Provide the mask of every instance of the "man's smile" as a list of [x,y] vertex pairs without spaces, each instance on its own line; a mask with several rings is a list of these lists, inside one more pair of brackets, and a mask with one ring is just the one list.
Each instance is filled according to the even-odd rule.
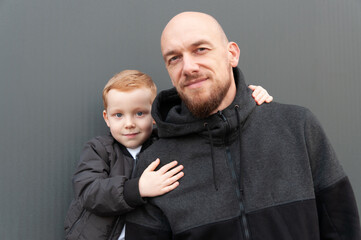
[[202,78],[200,78],[188,81],[183,85],[185,89],[186,88],[197,88],[201,87],[204,82],[208,80],[208,78],[206,77]]

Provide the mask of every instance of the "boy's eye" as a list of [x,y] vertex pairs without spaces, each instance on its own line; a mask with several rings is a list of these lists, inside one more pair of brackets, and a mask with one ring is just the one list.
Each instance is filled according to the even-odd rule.
[[136,115],[139,116],[143,116],[144,113],[142,112],[137,112]]
[[121,113],[116,113],[115,116],[119,118],[123,116],[122,115]]

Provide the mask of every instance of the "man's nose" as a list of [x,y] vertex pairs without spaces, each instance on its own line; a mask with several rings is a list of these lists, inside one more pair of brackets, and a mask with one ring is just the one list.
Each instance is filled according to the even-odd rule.
[[187,76],[199,71],[199,66],[194,57],[190,55],[184,55],[183,58],[183,74]]

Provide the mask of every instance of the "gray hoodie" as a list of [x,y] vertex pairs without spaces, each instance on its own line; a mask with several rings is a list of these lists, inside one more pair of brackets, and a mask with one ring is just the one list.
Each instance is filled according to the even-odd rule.
[[332,236],[338,236],[330,239],[361,239],[358,213],[353,193],[348,180],[337,159],[335,154],[320,125],[311,112],[303,107],[274,103],[257,106],[254,101],[240,71],[235,68],[234,72],[237,88],[236,96],[232,104],[225,109],[204,119],[194,117],[180,99],[175,88],[161,92],[154,102],[152,115],[157,123],[160,139],[140,155],[140,162],[137,170],[140,174],[150,162],[146,161],[159,157],[163,165],[176,159],[183,166],[185,175],[180,181],[179,187],[165,195],[151,199],[147,205],[127,215],[127,239],[203,239],[269,239],[325,239]]

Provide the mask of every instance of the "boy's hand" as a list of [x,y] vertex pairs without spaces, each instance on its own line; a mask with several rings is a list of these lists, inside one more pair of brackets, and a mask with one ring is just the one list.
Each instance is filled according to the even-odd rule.
[[250,85],[248,87],[252,90],[253,90],[252,96],[255,100],[258,105],[260,105],[265,102],[268,103],[272,102],[273,101],[273,97],[268,94],[267,90],[260,86]]
[[185,175],[183,172],[179,172],[183,169],[182,165],[175,167],[178,163],[177,161],[174,161],[165,165],[158,170],[154,171],[159,164],[161,160],[157,159],[151,163],[144,171],[141,176],[139,180],[139,190],[141,197],[153,197],[157,196],[162,195],[176,188],[179,184],[178,180]]

